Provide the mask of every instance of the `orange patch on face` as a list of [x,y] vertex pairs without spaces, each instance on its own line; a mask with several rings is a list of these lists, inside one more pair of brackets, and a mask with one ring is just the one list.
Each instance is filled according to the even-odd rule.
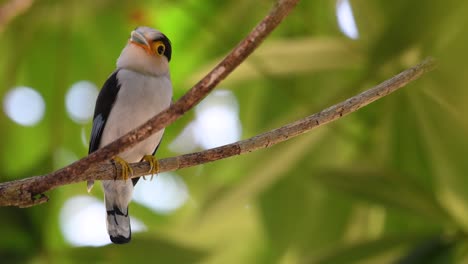
[[154,53],[148,46],[131,40],[129,40],[132,44],[137,46],[140,47],[145,50],[148,54],[153,55]]

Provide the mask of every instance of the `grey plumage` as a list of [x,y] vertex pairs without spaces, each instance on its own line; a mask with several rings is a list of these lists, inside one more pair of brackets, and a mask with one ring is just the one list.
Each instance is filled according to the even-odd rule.
[[[146,27],[140,27],[133,32],[129,42],[122,52],[117,62],[117,69],[109,78],[104,85],[97,99],[89,151],[90,153],[110,143],[146,121],[169,106],[172,98],[172,87],[170,79],[168,64],[171,54],[166,51],[171,49],[169,40],[159,31]],[[111,241],[115,243],[126,243],[130,241],[131,237],[130,218],[128,212],[128,205],[132,199],[133,186],[132,179],[124,181],[120,180],[102,181],[105,195],[105,204],[107,212],[107,226]],[[146,155],[152,154],[156,149],[162,137],[164,130],[161,130],[130,149],[118,155],[127,162],[139,162]],[[163,43],[166,52],[158,54],[157,48],[153,43]],[[88,190],[92,186],[92,182],[88,182]]]

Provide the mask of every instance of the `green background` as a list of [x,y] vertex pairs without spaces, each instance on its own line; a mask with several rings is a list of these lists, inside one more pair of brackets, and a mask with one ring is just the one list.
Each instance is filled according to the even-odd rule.
[[[340,32],[336,16],[336,2],[304,0],[251,57],[219,86],[234,92],[238,100],[244,139],[311,114],[362,91],[431,56],[438,60],[438,68],[400,91],[332,124],[268,149],[179,171],[189,189],[190,202],[172,214],[158,214],[141,205],[132,203],[132,215],[143,221],[148,228],[145,232],[135,234],[130,244],[99,247],[73,247],[66,242],[59,228],[59,212],[65,201],[76,195],[87,195],[84,183],[65,186],[49,192],[49,203],[27,209],[0,208],[0,261],[28,263],[242,263],[468,263],[468,177],[468,154],[467,91],[468,2],[459,0],[399,0],[351,1],[359,33],[358,40],[351,40]],[[4,113],[0,113],[0,182],[48,173],[66,165],[55,155],[63,148],[81,158],[88,152],[80,140],[83,127],[89,134],[91,124],[77,125],[66,114],[64,97],[70,85],[81,80],[89,80],[100,86],[115,68],[115,62],[131,31],[138,25],[145,24],[159,29],[171,38],[173,49],[171,68],[175,100],[182,95],[252,29],[275,2],[270,0],[202,1],[188,0],[170,1],[57,1],[36,1],[24,12],[0,28],[0,100],[15,85],[26,85],[36,88],[46,100],[45,118],[35,126],[25,127],[12,122]],[[195,116],[191,111],[167,129],[158,157],[175,156],[167,147]],[[101,200],[102,192],[96,187],[92,194]]]

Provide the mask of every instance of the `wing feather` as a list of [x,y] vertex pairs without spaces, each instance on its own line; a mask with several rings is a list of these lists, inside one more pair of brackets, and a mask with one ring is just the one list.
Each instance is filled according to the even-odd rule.
[[[96,103],[90,141],[88,154],[96,151],[99,147],[102,136],[106,123],[108,117],[109,117],[112,107],[116,100],[120,85],[117,79],[118,69],[106,80],[97,98]],[[87,183],[87,189],[89,193],[94,185],[94,180],[89,180]]]
[[97,98],[94,115],[93,125],[91,133],[90,143],[89,148],[89,153],[96,151],[99,147],[102,136],[103,131],[105,127],[108,116],[109,117],[112,107],[115,103],[120,86],[117,77],[118,70],[116,70],[107,80],[104,84]]

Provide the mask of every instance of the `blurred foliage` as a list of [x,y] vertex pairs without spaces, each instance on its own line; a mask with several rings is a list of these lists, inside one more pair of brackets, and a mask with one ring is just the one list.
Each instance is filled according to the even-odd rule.
[[[142,220],[148,227],[147,232],[135,234],[129,246],[72,247],[65,241],[59,227],[59,212],[66,199],[86,192],[84,183],[63,187],[49,193],[50,203],[27,209],[0,208],[0,259],[6,263],[108,263],[142,262],[175,263],[460,263],[468,261],[468,179],[465,174],[468,170],[468,123],[463,115],[468,109],[468,76],[466,72],[468,33],[468,2],[457,0],[405,0],[351,1],[360,36],[358,40],[350,40],[340,32],[336,18],[336,2],[304,0],[252,56],[220,86],[233,91],[238,98],[244,139],[313,113],[368,88],[429,56],[437,57],[439,68],[400,91],[332,124],[269,149],[180,171],[189,188],[191,197],[188,203],[174,214],[158,215],[143,206],[132,204],[132,215]],[[49,0],[33,2],[32,6],[9,23],[0,34],[0,99],[13,86],[26,85],[36,88],[46,99],[46,116],[40,123],[32,127],[21,127],[0,113],[0,181],[6,181],[47,173],[66,165],[62,156],[64,149],[79,157],[86,156],[87,149],[80,139],[82,133],[89,134],[90,124],[75,124],[65,113],[64,96],[68,88],[77,81],[88,80],[101,85],[115,67],[115,62],[131,30],[141,24],[152,26],[166,33],[172,41],[174,52],[170,67],[176,99],[185,93],[190,86],[247,34],[272,6],[273,0],[201,1],[188,0],[170,1]],[[190,113],[167,129],[158,157],[174,156],[166,147],[194,116]]]

